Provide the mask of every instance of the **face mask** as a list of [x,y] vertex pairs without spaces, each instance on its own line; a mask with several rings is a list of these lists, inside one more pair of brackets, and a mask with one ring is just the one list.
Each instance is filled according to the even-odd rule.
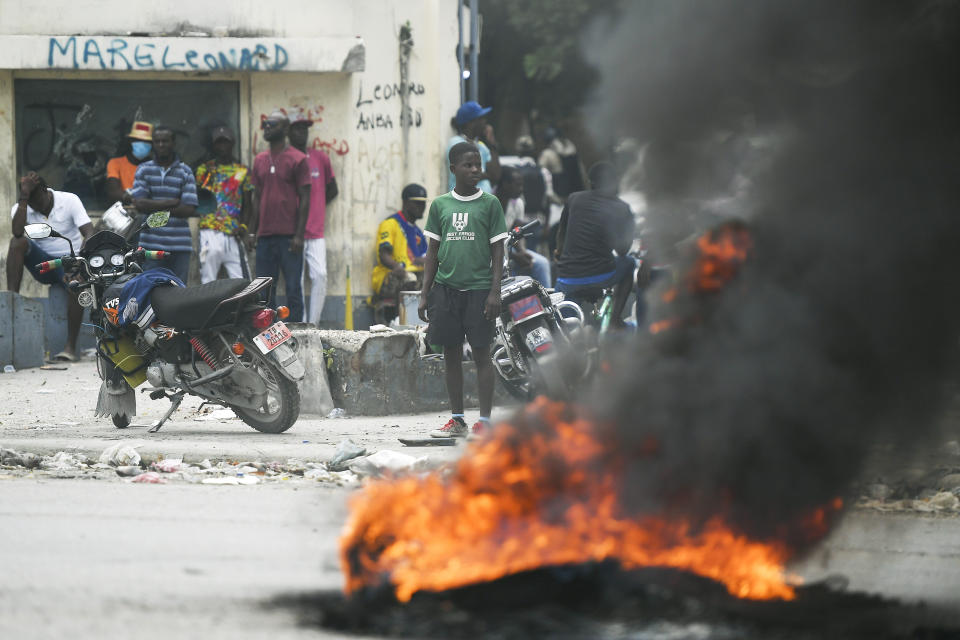
[[142,160],[150,154],[152,147],[151,143],[142,141],[135,141],[131,144],[133,156],[139,160]]

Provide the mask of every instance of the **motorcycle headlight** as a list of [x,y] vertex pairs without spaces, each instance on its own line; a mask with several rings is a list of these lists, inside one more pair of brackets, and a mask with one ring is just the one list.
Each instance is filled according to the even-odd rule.
[[124,262],[124,258],[123,254],[118,254],[111,255],[111,264],[114,266],[122,266]]
[[89,260],[89,266],[95,268],[99,268],[103,266],[105,262],[105,258],[100,255],[93,255]]

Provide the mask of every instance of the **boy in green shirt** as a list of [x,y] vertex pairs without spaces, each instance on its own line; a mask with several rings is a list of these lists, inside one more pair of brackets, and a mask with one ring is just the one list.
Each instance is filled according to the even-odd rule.
[[419,318],[428,323],[427,342],[443,346],[447,387],[452,413],[451,419],[441,428],[430,433],[431,437],[463,437],[471,433],[464,419],[463,403],[462,345],[465,336],[470,344],[477,370],[480,417],[472,429],[472,435],[482,435],[489,427],[494,389],[494,374],[489,348],[493,340],[495,320],[500,311],[500,282],[503,268],[504,242],[508,235],[501,203],[496,197],[476,188],[482,174],[479,149],[471,143],[463,142],[452,146],[449,152],[450,168],[456,178],[453,191],[436,198],[431,204],[424,232],[429,241],[419,306]]

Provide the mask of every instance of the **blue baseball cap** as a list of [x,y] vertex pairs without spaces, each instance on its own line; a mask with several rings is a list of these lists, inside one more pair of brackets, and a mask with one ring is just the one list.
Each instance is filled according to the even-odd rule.
[[484,108],[475,101],[468,101],[459,108],[456,114],[455,121],[459,127],[469,122],[485,115],[492,111],[491,107]]

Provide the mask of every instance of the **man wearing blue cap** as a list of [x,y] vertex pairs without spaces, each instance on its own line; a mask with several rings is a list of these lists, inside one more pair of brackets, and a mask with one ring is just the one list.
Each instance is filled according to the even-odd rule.
[[[451,120],[451,124],[459,133],[452,137],[448,144],[446,158],[454,145],[463,142],[473,143],[480,150],[482,175],[477,187],[484,192],[489,193],[493,192],[492,184],[497,182],[500,177],[500,169],[499,156],[494,135],[493,127],[487,123],[485,116],[492,111],[491,107],[484,108],[475,101],[468,101],[459,108],[455,117]],[[448,166],[448,189],[452,190],[455,185],[455,178]]]

